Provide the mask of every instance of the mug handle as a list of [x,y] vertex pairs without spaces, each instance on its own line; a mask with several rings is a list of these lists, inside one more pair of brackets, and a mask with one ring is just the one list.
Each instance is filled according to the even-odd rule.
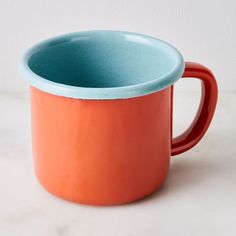
[[189,62],[185,62],[185,70],[182,77],[185,78],[193,77],[201,80],[201,86],[202,88],[200,105],[199,106],[198,111],[191,125],[185,132],[178,136],[172,139],[171,150],[171,156],[176,155],[184,152],[190,149],[198,143],[201,139],[207,130],[210,124],[214,114],[216,106],[218,93],[217,84],[213,74],[209,69],[202,65],[197,63]]

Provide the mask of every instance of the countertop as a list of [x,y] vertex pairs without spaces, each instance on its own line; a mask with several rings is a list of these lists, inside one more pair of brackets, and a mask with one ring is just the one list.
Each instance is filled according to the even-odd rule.
[[[80,236],[137,236],[169,236],[178,235],[182,236],[209,235],[219,236],[224,235],[236,235],[236,105],[236,93],[220,93],[216,114],[211,126],[207,133],[199,144],[191,150],[181,155],[172,158],[169,174],[165,184],[161,189],[145,199],[127,205],[108,207],[98,207],[75,204],[57,198],[45,191],[38,183],[34,175],[31,150],[30,123],[29,98],[25,95],[5,93],[0,93],[0,229],[0,235],[5,236],[13,235],[36,236],[52,236],[57,235]],[[180,133],[190,122],[197,107],[199,96],[194,93],[186,93],[182,92],[177,95],[175,103],[175,110],[174,121],[175,133]]]

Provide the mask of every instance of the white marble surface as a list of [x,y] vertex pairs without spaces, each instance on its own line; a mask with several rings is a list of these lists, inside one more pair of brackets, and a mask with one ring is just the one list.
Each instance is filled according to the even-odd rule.
[[[28,97],[19,95],[1,93],[0,98],[0,211],[0,236],[14,235],[35,236],[73,235],[98,236],[119,236],[123,235],[132,236],[140,235],[155,236],[168,236],[179,235],[183,236],[208,235],[220,236],[225,235],[236,235],[236,105],[236,93],[221,93],[215,118],[207,134],[198,146],[182,155],[172,158],[169,176],[164,187],[146,199],[127,205],[111,207],[93,207],[66,202],[51,195],[42,189],[37,182],[34,176],[32,165]],[[193,93],[178,93],[175,104],[175,125],[177,132],[181,131],[192,118],[192,114],[198,101],[198,96]]]

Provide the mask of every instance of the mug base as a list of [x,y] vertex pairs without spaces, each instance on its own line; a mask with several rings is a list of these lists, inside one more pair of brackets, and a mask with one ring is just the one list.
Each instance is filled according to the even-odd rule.
[[36,177],[38,181],[38,182],[42,188],[55,197],[59,198],[66,201],[74,203],[79,204],[94,206],[111,206],[128,204],[142,200],[149,197],[150,196],[161,189],[163,186],[165,182],[166,178],[158,185],[146,192],[141,195],[135,197],[131,197],[126,199],[118,200],[119,199],[114,200],[110,199],[109,201],[107,200],[101,201],[103,200],[98,201],[94,199],[95,200],[88,200],[66,196],[62,193],[59,193],[54,191],[41,182],[40,178],[39,178],[36,173]]

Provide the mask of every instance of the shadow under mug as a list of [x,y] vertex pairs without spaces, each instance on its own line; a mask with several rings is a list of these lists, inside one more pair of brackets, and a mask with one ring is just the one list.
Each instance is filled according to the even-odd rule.
[[[27,51],[21,62],[20,70],[22,77],[30,83],[31,89],[32,133],[33,151],[36,175],[40,183],[50,192],[62,198],[81,203],[99,205],[107,205],[127,203],[144,197],[159,188],[165,179],[168,171],[171,156],[184,152],[196,145],[206,131],[212,119],[215,110],[217,99],[217,84],[210,70],[199,64],[189,62],[185,63],[180,53],[173,47],[167,43],[152,37],[134,33],[114,31],[88,31],[69,34],[50,39],[38,44]],[[172,104],[173,84],[181,77],[185,78],[193,77],[201,80],[202,88],[201,102],[196,117],[188,129],[178,137],[172,139]]]

